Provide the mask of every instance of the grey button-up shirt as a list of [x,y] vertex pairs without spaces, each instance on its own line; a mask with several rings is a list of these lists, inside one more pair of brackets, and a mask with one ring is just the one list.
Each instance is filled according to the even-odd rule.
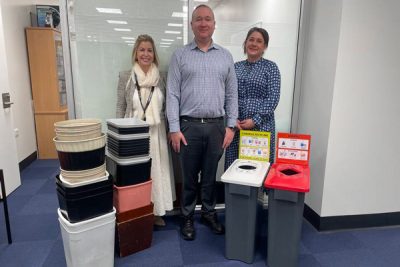
[[198,48],[196,42],[192,42],[176,50],[172,56],[169,67],[167,85],[166,110],[169,123],[170,132],[176,132],[180,131],[179,116],[188,116],[198,118],[213,118],[226,116],[227,127],[235,127],[238,114],[238,98],[237,81],[234,66],[233,58],[229,51],[214,43],[211,44],[207,52],[203,52]]

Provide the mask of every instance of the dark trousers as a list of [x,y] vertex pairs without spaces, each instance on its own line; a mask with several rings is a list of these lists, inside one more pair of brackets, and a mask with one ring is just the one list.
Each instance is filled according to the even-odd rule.
[[225,128],[223,120],[204,123],[198,122],[181,120],[181,131],[185,137],[187,142],[187,146],[181,144],[180,153],[180,159],[183,177],[182,198],[181,208],[183,216],[189,216],[193,215],[197,200],[197,189],[199,173],[201,174],[200,178],[202,211],[207,212],[214,212],[216,203],[216,173],[219,161],[223,153],[222,146],[225,134]]

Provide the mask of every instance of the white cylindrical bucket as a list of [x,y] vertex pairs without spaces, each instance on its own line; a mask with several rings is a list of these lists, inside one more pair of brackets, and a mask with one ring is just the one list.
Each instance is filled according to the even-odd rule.
[[71,223],[63,217],[59,208],[58,213],[63,242],[64,249],[67,265],[69,267],[112,267],[114,264],[114,250],[115,228],[115,209],[110,213],[87,220],[75,223]]

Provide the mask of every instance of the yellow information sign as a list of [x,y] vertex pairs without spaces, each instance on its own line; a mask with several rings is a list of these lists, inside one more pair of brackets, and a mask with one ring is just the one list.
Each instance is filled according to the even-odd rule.
[[239,154],[239,159],[245,159],[263,161],[269,161],[270,149],[270,132],[255,131],[247,130],[240,130]]

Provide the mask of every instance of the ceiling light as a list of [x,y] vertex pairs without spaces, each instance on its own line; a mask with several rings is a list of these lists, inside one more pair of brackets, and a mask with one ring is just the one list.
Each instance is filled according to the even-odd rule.
[[177,36],[176,39],[182,39],[182,36]]
[[127,40],[135,40],[135,37],[121,37],[122,39]]
[[126,44],[129,46],[133,46],[135,44],[131,43]]
[[184,24],[174,23],[168,23],[168,26],[175,27],[182,27],[183,25]]
[[164,45],[160,45],[160,47],[169,48],[171,46]]
[[126,43],[135,43],[135,41],[131,40],[125,40]]
[[208,2],[208,0],[192,0],[195,2]]
[[181,32],[179,31],[172,31],[166,30],[165,33],[168,34],[181,34]]
[[167,42],[160,42],[161,45],[170,45],[173,43]]
[[162,38],[161,41],[172,42],[175,40],[173,39],[166,39]]
[[110,24],[128,24],[127,21],[113,20],[105,20]]
[[124,28],[114,28],[115,31],[123,31],[130,32],[131,30],[132,29]]
[[185,18],[187,17],[187,13],[181,12],[173,12],[172,15],[172,17]]
[[107,8],[96,8],[96,10],[100,13],[105,13],[118,14],[122,14],[122,13],[121,9]]

